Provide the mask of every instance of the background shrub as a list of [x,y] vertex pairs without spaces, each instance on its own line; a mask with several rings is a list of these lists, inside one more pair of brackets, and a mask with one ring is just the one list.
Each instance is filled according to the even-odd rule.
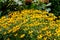
[[[18,4],[16,4],[14,1],[11,0],[6,0],[5,2],[4,0],[0,0],[0,17],[7,14],[8,12],[10,12],[10,11],[15,11],[18,10],[19,7],[18,7]],[[17,7],[18,7],[18,8]]]
[[53,4],[49,7],[51,7],[51,12],[53,12],[56,16],[60,16],[60,0],[51,0],[49,1]]
[[9,13],[7,12],[14,11],[26,9],[35,9],[42,10],[46,10],[50,11],[47,7],[46,5],[48,4],[45,4],[39,1],[40,0],[35,1],[33,0],[32,3],[33,4],[26,5],[24,0],[7,0],[3,1],[5,0],[0,0],[0,17],[7,14]]

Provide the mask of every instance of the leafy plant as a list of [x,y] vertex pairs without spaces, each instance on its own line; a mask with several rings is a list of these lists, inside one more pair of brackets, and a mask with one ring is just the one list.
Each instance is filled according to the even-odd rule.
[[44,3],[43,3],[38,0],[36,1],[33,0],[31,4],[30,5],[26,5],[24,0],[7,0],[3,1],[5,0],[0,0],[0,16],[6,15],[7,13],[11,11],[15,11],[20,10],[20,11],[24,9],[34,9],[43,10],[47,10],[45,11],[49,10],[48,13],[50,10],[50,8],[49,8],[45,5],[49,5]]
[[49,1],[53,4],[49,7],[51,8],[51,12],[53,12],[56,16],[60,16],[60,0],[51,0]]

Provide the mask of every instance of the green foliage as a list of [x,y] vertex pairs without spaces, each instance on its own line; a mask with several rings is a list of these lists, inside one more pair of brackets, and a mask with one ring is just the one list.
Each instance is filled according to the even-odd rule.
[[5,0],[0,0],[0,17],[7,14],[7,13],[11,11],[15,11],[20,10],[20,11],[24,9],[32,9],[45,10],[49,10],[50,11],[47,7],[46,5],[48,4],[45,4],[38,1],[34,1],[34,0],[32,2],[32,4],[28,5],[26,5],[24,0],[7,0],[3,1]]
[[0,2],[0,16],[4,15],[11,11],[18,10],[14,8],[18,8],[17,7],[15,7],[19,5],[15,4],[15,2],[7,0],[6,1],[2,0]]
[[53,10],[51,10],[56,16],[60,16],[60,0],[50,0],[50,1],[52,4],[51,9]]

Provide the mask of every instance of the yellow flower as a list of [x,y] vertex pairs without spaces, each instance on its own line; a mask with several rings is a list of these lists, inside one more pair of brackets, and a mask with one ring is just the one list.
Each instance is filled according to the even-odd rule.
[[54,16],[54,14],[53,13],[49,13],[49,16]]
[[24,19],[23,23],[25,23],[29,20],[26,19]]
[[34,32],[32,30],[28,32],[28,34],[32,34]]
[[47,11],[43,11],[42,15],[43,13],[44,15],[49,13]]
[[58,37],[59,35],[60,37],[60,29],[58,27],[55,31]]
[[47,37],[44,37],[44,40],[47,40]]
[[0,19],[6,19],[6,17],[4,16]]
[[29,24],[29,26],[35,26],[33,24]]
[[11,29],[7,31],[9,32],[8,33],[12,32],[12,29]]
[[56,20],[56,22],[60,22],[60,20]]
[[55,19],[53,18],[49,17],[51,18],[46,18],[47,20],[52,21]]
[[48,28],[49,27],[46,27],[42,28],[42,30],[47,30]]
[[60,16],[59,17],[60,19]]
[[23,30],[25,31],[29,29],[30,28],[24,28]]
[[18,26],[15,27],[13,27],[12,31],[15,32],[21,28]]
[[36,37],[39,39],[41,39],[43,36],[41,34]]
[[24,38],[25,34],[21,34],[23,35],[20,35],[20,38]]
[[17,34],[17,33],[13,35],[15,36],[19,35]]
[[10,38],[7,38],[7,40],[10,40]]
[[54,40],[56,40],[55,38]]
[[6,32],[3,33],[4,35],[8,33]]
[[46,34],[47,36],[51,36],[52,35],[50,31],[46,31]]
[[8,27],[7,24],[2,24],[3,28],[7,29],[6,28]]

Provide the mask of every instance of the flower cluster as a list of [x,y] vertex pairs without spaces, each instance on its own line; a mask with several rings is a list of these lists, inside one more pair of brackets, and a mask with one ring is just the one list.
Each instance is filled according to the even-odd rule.
[[19,11],[11,12],[8,16],[4,16],[1,18],[0,19],[0,33],[3,37],[4,40],[60,40],[60,20],[56,20],[57,17],[53,14],[51,13],[49,13],[43,10],[37,10],[31,9],[29,10],[22,10],[21,12]]

